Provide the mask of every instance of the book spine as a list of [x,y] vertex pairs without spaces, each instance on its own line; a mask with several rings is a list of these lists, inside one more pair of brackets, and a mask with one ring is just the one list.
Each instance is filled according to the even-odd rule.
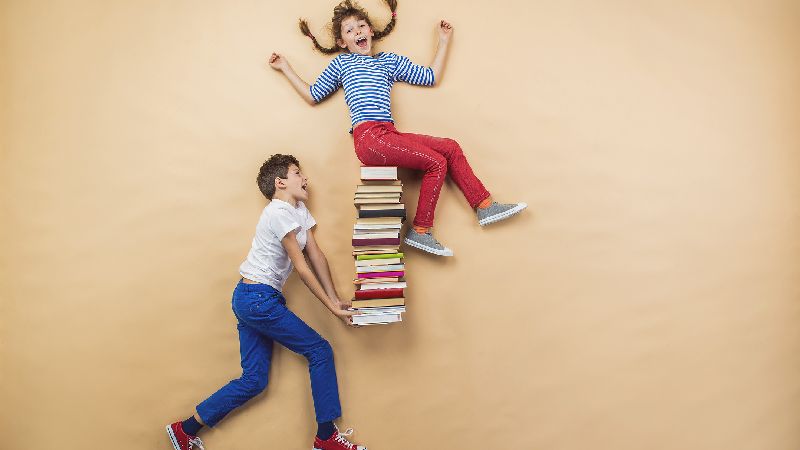
[[398,298],[403,297],[403,289],[374,289],[376,290],[355,291],[355,296],[356,300],[380,299],[393,298]]
[[357,247],[361,246],[384,245],[399,245],[400,242],[400,238],[384,238],[382,239],[352,239],[352,246]]
[[395,210],[358,210],[359,218],[367,218],[390,217],[399,217],[404,220],[406,219],[405,210],[401,209]]
[[356,260],[360,260],[387,259],[402,258],[404,257],[403,253],[397,253],[393,254],[389,254],[369,255],[357,255]]
[[361,273],[357,273],[357,278],[363,279],[366,278],[392,277],[404,277],[404,271],[397,271],[395,272],[383,272]]

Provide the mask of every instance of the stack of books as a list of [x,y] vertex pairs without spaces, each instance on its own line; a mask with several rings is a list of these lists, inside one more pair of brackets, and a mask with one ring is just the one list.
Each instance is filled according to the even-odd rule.
[[403,254],[400,250],[400,235],[402,223],[405,219],[405,208],[401,202],[402,190],[402,183],[398,180],[396,167],[372,167],[366,166],[361,168],[361,184],[357,186],[354,203],[358,211],[358,217],[354,226],[352,243],[355,260],[356,276],[354,282],[356,286],[355,297],[352,301],[352,306],[359,314],[353,317],[353,324],[365,325],[384,324],[402,321],[402,314],[405,310],[404,290],[406,286]]

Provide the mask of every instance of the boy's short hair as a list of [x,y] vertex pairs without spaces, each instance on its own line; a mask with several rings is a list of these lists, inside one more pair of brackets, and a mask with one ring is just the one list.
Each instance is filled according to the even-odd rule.
[[271,200],[275,193],[275,178],[287,178],[290,164],[296,165],[299,169],[300,165],[297,159],[293,155],[274,154],[267,159],[262,165],[260,169],[256,180],[259,188],[265,197]]

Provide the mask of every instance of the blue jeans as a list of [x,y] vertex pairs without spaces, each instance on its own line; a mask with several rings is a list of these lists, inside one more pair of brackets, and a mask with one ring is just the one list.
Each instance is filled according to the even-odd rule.
[[240,281],[233,292],[232,309],[238,320],[242,374],[240,378],[231,381],[197,406],[197,411],[204,423],[212,427],[230,412],[263,391],[267,384],[274,340],[308,359],[313,401],[318,424],[330,421],[342,416],[332,348],[329,343],[287,308],[286,301],[281,292],[266,284],[246,284]]

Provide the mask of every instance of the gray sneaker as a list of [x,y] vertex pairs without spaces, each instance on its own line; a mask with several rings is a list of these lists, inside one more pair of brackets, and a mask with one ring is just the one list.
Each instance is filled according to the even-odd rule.
[[430,232],[424,234],[420,234],[410,227],[407,232],[404,243],[412,247],[440,256],[453,256],[453,252],[449,248],[445,247],[434,238]]
[[506,219],[518,213],[527,207],[527,203],[507,204],[500,204],[494,201],[488,208],[477,208],[477,215],[480,225],[483,226]]

